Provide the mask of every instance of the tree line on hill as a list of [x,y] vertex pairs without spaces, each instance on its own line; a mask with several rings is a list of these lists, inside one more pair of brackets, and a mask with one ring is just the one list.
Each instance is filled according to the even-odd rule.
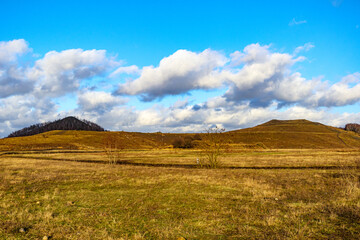
[[[8,135],[8,137],[12,137],[29,136],[54,130],[74,130],[97,131],[106,131],[102,127],[90,121],[86,120],[81,120],[75,117],[70,116],[63,119],[52,121],[54,122],[48,122],[35,124],[24,128],[20,130],[15,131]],[[198,133],[194,136],[180,137],[174,140],[173,145],[176,148],[191,148],[195,146],[197,141],[202,139]],[[348,131],[352,131],[360,134],[360,124],[352,123],[348,123],[350,124],[346,124],[344,129]]]
[[360,134],[360,124],[352,123],[347,124],[345,126],[345,130],[350,131],[356,132],[356,133]]
[[8,137],[12,137],[29,136],[54,130],[74,130],[97,131],[106,131],[101,127],[95,123],[85,120],[81,120],[75,117],[66,117],[66,118],[58,120],[56,120],[52,122],[40,123],[29,126],[17,131],[13,132],[12,133],[8,135]]

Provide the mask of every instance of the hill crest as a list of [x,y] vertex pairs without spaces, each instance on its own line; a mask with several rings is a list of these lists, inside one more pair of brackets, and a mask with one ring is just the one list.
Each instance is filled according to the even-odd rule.
[[[345,149],[360,149],[360,135],[351,131],[346,131],[343,129],[329,126],[319,123],[302,119],[300,120],[272,120],[254,127],[226,132],[223,135],[229,144],[229,151],[241,151],[245,149]],[[195,133],[143,133],[139,132],[81,131],[56,130],[31,136],[27,136],[15,138],[0,139],[0,149],[6,150],[25,149],[104,149],[104,143],[109,139],[113,139],[120,143],[124,149],[144,149],[171,148],[175,140],[181,138],[186,138],[195,139]],[[203,133],[197,134],[201,136]]]
[[29,126],[22,129],[14,132],[9,135],[8,138],[13,137],[29,136],[38,134],[55,130],[72,130],[95,131],[104,131],[104,129],[95,123],[85,120],[81,120],[73,116],[69,116],[62,119],[56,120],[52,122],[40,123]]

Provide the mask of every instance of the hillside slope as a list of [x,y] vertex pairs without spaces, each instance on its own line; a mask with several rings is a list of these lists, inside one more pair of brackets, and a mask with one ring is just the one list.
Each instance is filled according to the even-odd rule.
[[233,131],[228,132],[229,136],[233,143],[256,144],[262,145],[268,148],[296,148],[294,149],[303,148],[315,149],[324,148],[360,148],[360,135],[352,132],[347,131],[337,128],[306,120],[272,120],[263,124],[250,128]]
[[20,137],[0,139],[0,150],[30,150],[53,149],[103,149],[107,143],[116,144],[119,149],[142,149],[165,148],[170,146],[174,139],[195,134],[175,134],[151,133],[129,132],[113,132],[105,131],[103,132],[91,131],[59,130],[55,130],[35,135]]
[[[231,147],[236,148],[296,149],[306,148],[313,149],[360,148],[360,135],[356,133],[305,120],[272,120],[266,123],[250,128],[227,132],[223,134],[224,138],[229,142]],[[106,142],[118,142],[120,148],[129,149],[143,149],[166,148],[171,146],[175,139],[187,137],[194,137],[195,134],[148,133],[128,132],[108,132],[56,130],[35,135],[22,137],[0,139],[0,150],[26,150],[49,149],[103,149]]]

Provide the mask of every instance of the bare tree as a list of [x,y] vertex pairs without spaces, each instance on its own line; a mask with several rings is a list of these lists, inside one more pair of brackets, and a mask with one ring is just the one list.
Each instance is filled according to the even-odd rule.
[[205,130],[205,134],[203,136],[200,144],[201,152],[200,158],[198,162],[198,164],[202,167],[217,168],[222,165],[221,164],[221,156],[222,154],[223,156],[226,145],[226,138],[222,135],[224,135],[225,129],[224,128],[220,128],[216,127],[209,128]]
[[121,155],[123,148],[124,150],[124,145],[122,141],[119,137],[112,133],[106,133],[103,140],[104,140],[104,149],[108,159],[109,164],[117,164],[117,162],[121,160]]

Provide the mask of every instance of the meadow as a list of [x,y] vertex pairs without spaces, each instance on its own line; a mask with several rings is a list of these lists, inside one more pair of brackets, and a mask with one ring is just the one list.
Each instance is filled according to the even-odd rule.
[[41,239],[45,236],[49,239],[360,239],[360,149],[255,149],[249,150],[229,148],[222,157],[220,169],[200,168],[196,161],[200,151],[180,149],[126,150],[121,151],[117,164],[109,164],[107,153],[102,150],[46,150],[4,151],[0,152],[0,239]]

